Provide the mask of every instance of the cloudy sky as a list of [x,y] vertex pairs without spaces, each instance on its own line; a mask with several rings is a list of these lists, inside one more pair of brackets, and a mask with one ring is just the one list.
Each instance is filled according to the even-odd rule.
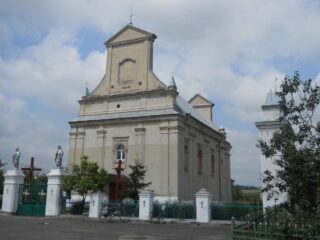
[[251,0],[218,1],[210,0],[138,0],[134,1],[110,0],[57,0],[53,1],[35,0],[22,1],[0,0],[0,158],[8,163],[7,169],[12,167],[11,159],[16,147],[19,146],[22,154],[21,165],[27,165],[31,156],[36,157],[36,164],[46,170],[54,166],[54,156],[57,145],[61,144],[67,156],[68,150],[68,122],[77,116],[79,109],[78,100],[84,95],[86,83],[91,91],[99,83],[105,71],[106,51],[103,43],[128,23],[131,6],[134,13],[133,24],[157,35],[154,57],[154,72],[165,83],[169,81],[170,75],[174,72],[180,94],[187,100],[198,91],[215,103],[213,118],[217,126],[226,128],[229,140],[233,146],[231,159],[232,169],[232,176],[238,184],[260,185],[260,167],[259,152],[255,147],[258,135],[254,122],[262,119],[261,107],[269,90],[275,88],[276,78],[280,81],[286,74],[292,75],[294,71],[299,70],[303,78],[319,78],[320,60],[320,1],[312,0],[271,0],[267,1]]

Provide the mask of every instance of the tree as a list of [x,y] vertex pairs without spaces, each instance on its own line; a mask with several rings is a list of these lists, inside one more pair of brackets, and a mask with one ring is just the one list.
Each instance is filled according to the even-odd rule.
[[5,166],[6,164],[1,161],[3,160],[0,160],[0,194],[1,196],[3,192],[4,182],[4,174]]
[[151,184],[151,182],[145,183],[144,182],[145,175],[147,170],[146,169],[143,163],[137,161],[136,160],[134,165],[129,165],[130,170],[131,168],[131,172],[129,175],[129,182],[127,188],[127,195],[131,198],[137,200],[139,199],[139,191],[143,189]]
[[89,192],[94,192],[99,190],[104,192],[107,182],[107,172],[103,169],[98,167],[97,163],[89,162],[87,156],[82,156],[80,165],[72,165],[71,175],[65,176],[63,185],[63,189],[67,192],[75,191],[82,196],[82,204],[84,205],[87,196]]
[[269,171],[265,171],[263,181],[266,187],[262,190],[268,193],[270,197],[286,192],[289,197],[286,207],[287,211],[293,216],[302,216],[302,218],[316,219],[316,212],[320,210],[320,127],[318,106],[320,102],[320,88],[315,82],[310,79],[305,81],[301,80],[298,71],[291,77],[287,75],[281,85],[281,89],[277,94],[281,100],[281,108],[283,116],[279,119],[284,122],[283,127],[273,135],[269,143],[259,140],[258,146],[267,158],[273,157],[275,164],[281,168],[274,174]]

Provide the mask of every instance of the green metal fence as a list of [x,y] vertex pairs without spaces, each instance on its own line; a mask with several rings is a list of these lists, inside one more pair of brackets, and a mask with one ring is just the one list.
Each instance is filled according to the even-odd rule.
[[196,210],[195,203],[193,202],[174,201],[170,201],[163,203],[162,203],[155,201],[153,205],[152,217],[155,218],[165,218],[186,219],[195,219],[196,217]]
[[18,207],[17,211],[17,215],[24,216],[45,216],[45,212],[46,196],[47,185],[37,181],[33,181],[31,185],[29,184],[24,184],[20,186],[19,191]]
[[263,208],[261,203],[239,202],[212,202],[211,205],[211,219],[214,220],[225,220],[230,221],[233,216],[237,219],[241,217],[245,216],[251,213],[255,213],[260,212],[260,215],[262,215]]
[[240,240],[244,239],[249,240],[271,240],[275,239],[280,240],[288,240],[286,239],[295,240],[319,240],[320,236],[308,236],[307,231],[308,233],[308,226],[304,225],[298,225],[294,224],[290,226],[286,226],[285,232],[278,223],[274,222],[248,222],[244,224],[240,222],[241,227],[237,227],[237,222],[234,220],[232,223],[233,240]]
[[124,199],[126,200],[110,200],[109,203],[112,204],[116,205],[120,205],[122,206],[121,210],[121,214],[122,216],[131,217],[139,217],[139,201],[137,201],[129,199]]
[[284,240],[290,239],[291,240],[320,240],[320,231],[315,232],[311,230],[311,226],[306,224],[291,224],[282,222],[278,222],[276,217],[272,214],[266,214],[264,215],[259,211],[253,212],[243,217],[237,218],[232,218],[232,231],[234,240],[240,240],[244,239],[249,240],[267,240],[271,239]]

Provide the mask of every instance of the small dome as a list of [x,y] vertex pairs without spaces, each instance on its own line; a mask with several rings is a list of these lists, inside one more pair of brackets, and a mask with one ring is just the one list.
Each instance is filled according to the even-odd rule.
[[281,100],[281,99],[278,95],[277,96],[275,92],[270,91],[268,94],[264,105],[279,105],[279,103]]

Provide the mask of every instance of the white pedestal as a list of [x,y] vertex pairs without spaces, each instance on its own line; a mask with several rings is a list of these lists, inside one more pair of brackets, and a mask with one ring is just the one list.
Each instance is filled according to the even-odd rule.
[[204,188],[202,189],[196,193],[196,221],[200,223],[209,223],[211,220],[211,210],[210,203],[211,205],[212,194],[209,192]]
[[154,192],[152,191],[142,191],[139,195],[139,219],[142,220],[150,220],[152,216],[151,215],[153,208]]
[[18,205],[19,192],[19,188],[22,183],[23,185],[24,179],[24,175],[21,170],[8,170],[4,176],[5,180],[4,182],[2,206],[2,210],[3,212],[12,213],[16,213]]
[[99,215],[102,208],[102,204],[106,199],[106,197],[104,193],[100,192],[96,193],[94,193],[90,194],[90,200],[89,217],[92,218],[99,218]]
[[61,208],[61,187],[63,179],[63,174],[62,169],[53,169],[47,174],[48,180],[47,189],[46,208],[45,216],[57,216],[60,214]]

